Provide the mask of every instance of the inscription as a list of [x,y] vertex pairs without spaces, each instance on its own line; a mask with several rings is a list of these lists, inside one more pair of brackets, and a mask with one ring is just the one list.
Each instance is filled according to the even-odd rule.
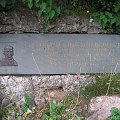
[[[60,64],[64,66],[70,67],[73,66],[81,66],[79,67],[88,66],[95,66],[99,65],[104,67],[103,68],[109,64],[110,63],[107,63],[108,58],[110,58],[111,56],[111,59],[109,59],[110,62],[116,64],[116,62],[118,60],[112,60],[116,58],[112,58],[113,52],[114,54],[114,48],[116,48],[116,44],[115,44],[104,42],[103,43],[99,41],[95,42],[91,42],[87,41],[87,43],[82,41],[83,42],[79,41],[80,42],[76,41],[65,41],[63,42],[59,41],[55,41],[51,40],[51,41],[44,42],[44,41],[39,43],[29,44],[29,46],[32,50],[33,52],[37,50],[40,52],[43,52],[42,57],[36,57],[37,62],[38,61],[42,60],[41,61],[47,60],[47,63],[49,63],[49,65],[56,66]],[[119,45],[119,43],[118,42],[117,45],[117,49]]]

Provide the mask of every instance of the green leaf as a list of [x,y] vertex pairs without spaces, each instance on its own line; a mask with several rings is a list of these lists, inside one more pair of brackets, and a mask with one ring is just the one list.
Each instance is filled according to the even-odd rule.
[[41,7],[41,11],[44,11],[46,8],[47,4],[44,2],[42,2]]
[[116,22],[116,18],[114,18],[111,20],[111,24],[115,23]]
[[120,26],[120,20],[117,20],[116,22],[116,26]]
[[48,0],[49,5],[52,6],[53,0]]
[[46,15],[44,18],[47,23],[50,19],[49,15]]
[[29,1],[28,6],[30,9],[33,7],[33,2],[30,3]]
[[103,21],[103,25],[106,26],[108,20],[106,19],[108,18],[104,18]]
[[77,116],[75,119],[76,120],[83,120],[85,118]]
[[25,102],[22,106],[22,108],[23,112],[27,112],[28,107],[26,103]]
[[6,7],[6,0],[0,0],[0,4],[2,7]]
[[40,6],[39,0],[35,0],[34,3],[37,8],[41,7]]
[[54,111],[56,109],[56,105],[52,100],[50,103],[50,111]]
[[51,19],[55,16],[55,11],[53,10],[52,9],[49,13],[50,20]]
[[110,18],[113,18],[112,13],[106,11],[105,14],[106,15]]
[[49,120],[55,120],[51,118],[50,118]]
[[38,3],[39,1],[40,0],[35,0],[35,3]]
[[116,108],[112,108],[111,110],[112,114],[111,115],[108,119],[109,120],[120,120],[120,109]]
[[103,29],[102,32],[103,33],[107,33],[107,30]]
[[27,92],[26,94],[25,92],[24,96],[26,105],[29,106],[30,104],[30,98]]
[[101,20],[106,18],[106,16],[102,13],[100,13],[100,18]]
[[52,8],[47,6],[45,10],[47,15],[48,15],[51,10],[51,9]]
[[117,13],[120,9],[120,3],[116,4],[114,7],[114,11]]
[[40,9],[38,12],[38,16],[41,17],[42,15],[42,11]]
[[80,106],[80,102],[79,104],[78,102],[76,106]]
[[56,7],[58,6],[54,7],[54,9],[56,12],[56,13],[60,14],[60,7]]

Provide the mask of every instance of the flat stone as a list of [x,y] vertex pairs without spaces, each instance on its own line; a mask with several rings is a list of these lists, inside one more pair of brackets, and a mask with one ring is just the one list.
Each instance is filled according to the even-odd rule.
[[[120,36],[118,35],[102,35],[70,34],[17,34],[0,34],[0,74],[64,74],[71,73],[69,74],[83,73],[103,73],[120,72]],[[10,55],[8,54],[10,51]]]

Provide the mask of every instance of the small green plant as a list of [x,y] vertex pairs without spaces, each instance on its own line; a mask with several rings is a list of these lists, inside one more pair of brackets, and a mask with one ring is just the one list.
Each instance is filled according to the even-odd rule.
[[8,109],[6,108],[2,108],[0,111],[0,118],[6,117],[8,113]]
[[79,0],[68,0],[68,4],[69,3],[75,7],[77,5],[78,1]]
[[104,32],[111,32],[112,34],[113,30],[115,33],[114,29],[117,28],[116,30],[118,30],[116,31],[120,30],[120,0],[116,1],[113,5],[111,5],[104,9],[106,10],[102,11],[98,11],[93,13],[92,15],[95,21],[96,21],[102,25],[103,31]]
[[36,7],[38,10],[38,16],[40,16],[41,17],[42,15],[46,23],[47,22],[51,20],[56,17],[56,16],[60,14],[60,7],[55,4],[54,1],[55,0],[27,0],[28,5],[31,10],[32,7]]
[[109,120],[120,120],[120,109],[116,108],[112,108],[111,111],[112,114],[111,115],[108,119]]
[[[3,107],[1,111],[0,109],[0,118],[7,119],[8,119],[9,112],[10,114],[11,112],[11,110],[14,114],[14,115],[10,117],[13,117],[13,120],[17,120],[15,119],[19,118],[27,120],[28,115],[33,112],[32,111],[32,110],[29,109],[31,103],[30,102],[30,98],[27,92],[26,94],[25,92],[24,97],[25,101],[19,109],[16,103],[17,102],[11,102],[11,106],[9,108],[9,106],[4,108]],[[22,113],[20,113],[20,108],[22,111]]]
[[71,119],[76,120],[83,120],[83,117],[81,117],[76,114],[77,110],[77,108],[79,105],[79,103],[76,103],[72,97],[70,96],[68,96],[67,99],[62,102],[56,103],[52,101],[51,100],[49,104],[49,108],[48,110],[45,114],[45,120],[67,120]]
[[4,8],[11,5],[15,3],[15,0],[0,0],[0,5]]
[[30,103],[30,98],[28,94],[29,93],[26,93],[24,94],[25,102],[22,106],[22,109],[24,113],[27,112],[28,107],[29,109]]
[[49,109],[50,107],[49,112],[46,112],[45,117],[46,120],[61,120],[62,119],[62,115],[63,111],[67,108],[66,107],[63,103],[58,103],[60,104],[54,103],[52,100],[49,104],[49,106],[50,104]]

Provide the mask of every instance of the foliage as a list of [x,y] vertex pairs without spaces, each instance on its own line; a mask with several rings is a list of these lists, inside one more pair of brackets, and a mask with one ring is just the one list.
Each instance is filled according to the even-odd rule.
[[66,100],[62,102],[58,103],[56,103],[52,101],[51,100],[49,104],[49,108],[48,110],[45,114],[45,120],[67,120],[71,119],[78,120],[83,120],[83,117],[81,117],[76,114],[77,108],[77,106],[79,106],[78,104],[74,103],[74,99],[72,97],[68,96]]
[[[78,16],[81,12],[81,11],[85,10],[86,15],[85,16],[89,14],[87,14],[88,12],[86,11],[89,11],[90,15],[94,21],[100,23],[102,26],[102,30],[103,28],[102,32],[105,33],[120,33],[120,0],[96,0],[98,1],[92,0],[84,0],[86,1],[82,0],[78,1],[79,0],[68,0],[69,2],[70,5],[71,3],[71,9],[73,5],[74,6],[71,10],[76,12],[77,10],[77,14]],[[83,15],[84,15],[83,11],[82,14]],[[78,9],[81,8],[83,9]]]
[[[101,24],[102,24],[103,30],[103,32],[110,33],[120,33],[120,0],[96,0],[98,1],[92,0],[66,0],[70,10],[74,11],[74,9],[76,9],[75,11],[78,11],[76,12],[81,13],[81,10],[84,9],[90,12],[93,19]],[[12,5],[16,2],[23,1],[21,2],[26,2],[29,8],[31,9],[34,8],[32,7],[37,8],[38,12],[38,16],[43,17],[46,23],[48,24],[49,22],[50,21],[57,17],[57,16],[61,14],[61,10],[60,5],[59,6],[55,0],[17,0],[0,0],[0,5],[5,8],[6,7],[8,7]]]
[[0,5],[5,8],[5,7],[10,6],[15,3],[15,0],[0,0]]
[[[11,110],[12,112],[13,110],[14,116],[13,120],[19,119],[28,120],[33,119],[31,118],[36,119],[53,120],[71,120],[69,119],[78,120],[83,120],[84,118],[80,116],[80,114],[78,115],[77,111],[79,110],[78,107],[81,107],[79,103],[80,103],[81,99],[77,98],[75,97],[77,96],[68,96],[66,100],[57,103],[52,101],[52,100],[48,102],[48,105],[46,102],[46,104],[43,108],[39,109],[38,106],[33,107],[30,102],[30,98],[27,92],[26,94],[25,92],[24,96],[25,102],[22,106],[22,113],[20,113],[21,106],[19,109],[16,103],[14,102],[13,101],[12,106],[4,108],[0,111],[0,118],[4,117],[2,118],[4,119],[8,119],[8,114]],[[77,103],[76,101],[77,99]]]
[[68,4],[69,3],[74,6],[76,6],[78,4],[78,0],[68,0]]
[[[11,102],[11,105],[7,107],[2,108],[2,110],[0,110],[0,118],[5,118],[6,120],[8,116],[10,111],[13,111],[14,115],[14,119],[12,120],[16,120],[18,118],[22,118],[26,119],[29,114],[33,112],[29,109],[31,103],[30,102],[30,98],[27,92],[26,94],[25,92],[24,97],[25,101],[22,105],[21,108],[18,108],[18,104],[17,106],[16,102]],[[19,109],[23,110],[22,111],[22,114],[21,114]]]
[[49,112],[46,112],[45,117],[46,120],[53,120],[62,119],[62,115],[61,114],[66,108],[66,106],[62,103],[57,104],[52,101],[49,103],[50,107]]
[[23,112],[27,112],[28,109],[30,104],[30,98],[28,94],[29,93],[26,93],[24,94],[25,102],[22,106],[22,108]]
[[104,30],[104,32],[113,32],[116,27],[117,29],[117,26],[120,30],[120,0],[118,1],[112,5],[108,6],[111,8],[108,8],[104,11],[98,11],[93,13],[95,14],[92,15],[94,19],[95,20],[100,23],[101,23]]
[[47,22],[51,20],[56,17],[56,16],[60,14],[60,6],[57,6],[54,2],[54,0],[28,0],[26,1],[30,9],[34,6],[35,7],[38,9],[38,16],[41,16],[39,17],[43,16],[46,23]]
[[108,119],[109,120],[120,120],[120,109],[116,108],[112,108],[111,110],[112,114],[111,115]]
[[111,85],[109,89],[108,95],[116,95],[120,94],[120,74],[111,74],[113,75],[109,74],[104,74],[99,76],[97,75],[96,77],[96,81],[94,83],[90,84],[89,84],[83,88],[83,91],[82,89],[81,94],[89,98],[91,98],[97,96],[106,95],[108,88],[110,80],[111,77],[112,82],[111,80]]
[[2,108],[4,109],[0,110],[0,118],[4,118],[3,117],[7,116],[8,112],[8,109],[6,108]]

